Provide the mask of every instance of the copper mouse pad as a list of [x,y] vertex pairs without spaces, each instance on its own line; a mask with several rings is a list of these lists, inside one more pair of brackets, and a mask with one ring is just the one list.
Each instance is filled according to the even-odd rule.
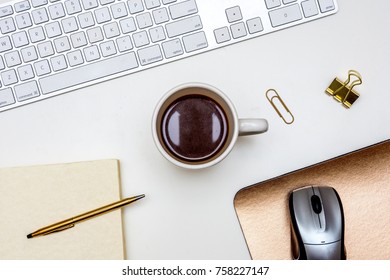
[[288,205],[288,198],[291,191],[297,188],[308,185],[324,185],[334,187],[339,194],[343,205],[345,218],[345,242],[347,259],[370,260],[390,260],[390,141],[386,141],[352,153],[263,182],[253,185],[239,191],[234,199],[234,206],[252,258],[257,259],[280,260],[292,259],[291,248],[291,238],[290,219]]

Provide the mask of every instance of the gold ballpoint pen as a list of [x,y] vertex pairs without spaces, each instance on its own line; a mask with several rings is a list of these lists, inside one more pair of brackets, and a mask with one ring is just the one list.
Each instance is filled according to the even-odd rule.
[[112,211],[127,205],[140,199],[144,198],[146,196],[143,194],[141,195],[135,196],[127,198],[93,210],[87,212],[65,220],[56,223],[42,228],[34,232],[27,235],[27,238],[31,238],[52,233],[57,232],[68,229],[74,227],[75,224],[86,220]]

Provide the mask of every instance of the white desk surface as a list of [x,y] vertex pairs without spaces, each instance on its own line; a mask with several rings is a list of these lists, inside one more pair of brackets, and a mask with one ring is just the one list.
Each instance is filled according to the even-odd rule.
[[[89,87],[9,111],[0,114],[0,167],[71,162],[110,158],[121,160],[123,196],[145,193],[146,198],[124,210],[125,240],[128,259],[250,259],[249,253],[234,210],[233,201],[236,192],[244,187],[390,138],[390,96],[388,87],[390,56],[389,15],[390,1],[339,0],[339,12],[332,16],[156,68]],[[151,132],[151,118],[155,105],[164,93],[173,87],[184,82],[204,82],[218,87],[230,97],[241,117],[266,117],[271,127],[266,134],[241,138],[229,156],[217,166],[202,171],[187,171],[174,166],[162,157],[154,145]],[[363,85],[355,89],[362,95],[349,111],[323,92],[336,75],[346,80],[348,69],[358,70],[363,76]],[[268,88],[276,88],[297,119],[291,126],[285,125],[266,100],[264,93]]]

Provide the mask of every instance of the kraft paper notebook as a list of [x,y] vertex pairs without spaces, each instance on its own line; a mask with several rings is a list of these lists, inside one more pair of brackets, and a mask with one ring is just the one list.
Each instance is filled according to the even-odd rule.
[[30,239],[27,239],[26,235],[38,229],[113,202],[120,200],[120,187],[119,164],[118,160],[100,160],[86,162],[0,169],[0,259],[124,259],[124,251],[121,210],[111,212],[78,224],[74,227],[60,232]]
[[253,259],[291,259],[291,239],[290,219],[288,205],[288,198],[291,191],[300,187],[311,185],[326,185],[335,188],[340,196],[344,208],[345,224],[345,243],[347,255],[347,259],[370,260],[390,260],[390,140],[382,143],[279,177],[253,185],[238,192],[234,202],[237,214],[250,252]]

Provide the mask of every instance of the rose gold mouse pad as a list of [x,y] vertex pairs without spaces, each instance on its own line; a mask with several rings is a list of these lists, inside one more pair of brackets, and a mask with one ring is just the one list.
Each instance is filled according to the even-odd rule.
[[345,242],[347,259],[369,260],[374,259],[390,260],[390,140],[304,169],[263,182],[253,185],[239,191],[235,197],[234,204],[252,259],[265,259],[274,260],[291,259],[291,234],[288,201],[289,193],[296,188],[309,185],[322,185],[334,187],[339,194],[343,205],[345,218]]

